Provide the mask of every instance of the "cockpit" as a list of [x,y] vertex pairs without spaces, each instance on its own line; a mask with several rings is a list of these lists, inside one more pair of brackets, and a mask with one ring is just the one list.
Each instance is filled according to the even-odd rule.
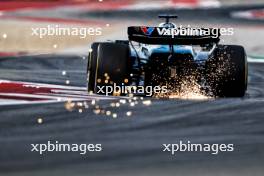
[[167,23],[166,21],[165,23],[161,23],[160,22],[159,27],[170,28],[176,28],[176,24],[169,22]]

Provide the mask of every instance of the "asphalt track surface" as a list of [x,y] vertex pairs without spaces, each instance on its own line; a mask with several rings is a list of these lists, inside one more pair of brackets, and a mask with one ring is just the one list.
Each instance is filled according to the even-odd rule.
[[[242,99],[188,100],[153,100],[152,105],[148,107],[141,105],[131,108],[127,104],[115,110],[120,115],[116,120],[104,115],[97,115],[88,109],[81,114],[76,110],[69,113],[64,107],[64,103],[47,104],[37,105],[2,106],[0,112],[0,121],[1,125],[0,140],[0,166],[1,174],[21,175],[17,172],[24,172],[28,175],[53,173],[71,175],[76,172],[82,175],[97,175],[106,172],[110,175],[129,175],[133,173],[142,173],[154,175],[162,172],[168,175],[175,173],[185,173],[191,175],[199,171],[204,174],[218,171],[216,175],[227,173],[237,175],[247,175],[249,171],[255,175],[261,175],[263,169],[262,165],[264,160],[263,143],[264,84],[263,71],[264,64],[249,64],[249,83],[248,96]],[[85,73],[84,60],[80,57],[67,56],[61,57],[47,56],[24,57],[22,63],[20,58],[1,60],[0,65],[8,70],[1,70],[1,78],[7,78],[16,80],[45,82],[63,84],[59,70],[68,68],[74,85],[85,85]],[[195,143],[233,143],[236,151],[229,153],[221,153],[215,156],[208,153],[180,153],[175,156],[162,152],[162,143],[176,143],[180,140],[189,140]],[[82,156],[77,153],[48,153],[41,156],[30,151],[32,143],[47,143],[48,140],[56,140],[65,143],[103,143],[103,153],[92,153]],[[41,125],[36,123],[37,117],[42,117],[45,121]],[[101,101],[99,105],[109,107],[110,101]],[[129,110],[133,112],[133,117],[126,117],[125,112]],[[20,71],[14,66],[14,62],[21,66]],[[28,62],[32,64],[23,64]],[[8,71],[8,75],[4,74]]]
[[[264,172],[263,164],[264,160],[264,115],[264,64],[249,63],[249,85],[246,97],[240,98],[193,100],[186,100],[178,99],[168,100],[164,99],[160,100],[152,99],[151,106],[138,105],[134,107],[123,105],[119,108],[114,109],[118,114],[118,118],[114,119],[103,115],[96,115],[90,108],[81,113],[76,110],[69,112],[64,107],[64,103],[22,105],[10,106],[0,106],[0,175],[139,175],[230,175],[261,176]],[[79,56],[64,56],[44,55],[42,56],[2,58],[0,62],[0,78],[4,79],[57,84],[65,84],[65,78],[61,74],[61,70],[66,70],[73,86],[86,86],[86,61]],[[204,152],[177,153],[175,157],[162,151],[162,143],[178,143],[180,140],[189,140],[193,143],[234,143],[235,151],[214,155]],[[32,143],[47,143],[48,140],[57,141],[64,143],[101,143],[104,151],[81,155],[71,152],[65,152],[57,153],[53,152],[42,155],[30,151]],[[111,101],[99,101],[99,105],[109,109]],[[36,122],[38,117],[44,118],[43,125]],[[133,111],[133,116],[129,117],[125,116],[126,111]]]

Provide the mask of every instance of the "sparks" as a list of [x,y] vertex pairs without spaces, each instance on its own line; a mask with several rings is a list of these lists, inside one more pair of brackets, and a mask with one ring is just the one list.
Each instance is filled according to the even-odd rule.
[[38,118],[37,120],[38,124],[42,124],[43,123],[43,119],[42,118]]
[[66,80],[66,84],[69,85],[70,84],[70,80]]
[[117,114],[115,113],[114,112],[112,116],[114,117],[112,118],[117,118]]
[[148,106],[152,104],[151,100],[146,100],[142,102],[144,105]]
[[63,77],[64,76],[68,73],[64,70],[62,72]]
[[131,116],[133,114],[131,113],[133,112],[130,111],[126,112],[127,117],[128,116]]

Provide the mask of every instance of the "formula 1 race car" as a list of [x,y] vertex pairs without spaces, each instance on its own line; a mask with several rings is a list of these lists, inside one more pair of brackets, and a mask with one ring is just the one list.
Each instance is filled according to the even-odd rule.
[[218,97],[243,97],[247,89],[247,84],[248,70],[246,53],[242,46],[234,45],[220,45],[220,31],[214,28],[195,28],[177,27],[175,23],[170,22],[170,18],[177,18],[177,15],[160,15],[159,18],[165,18],[165,22],[156,27],[136,26],[128,27],[128,40],[118,40],[110,42],[97,42],[92,44],[90,50],[87,70],[88,80],[88,91],[96,93],[103,93],[104,91],[99,92],[100,87],[116,84],[119,85],[142,86],[167,86],[170,91],[181,91],[182,85],[186,79],[190,79],[195,80],[203,93]]

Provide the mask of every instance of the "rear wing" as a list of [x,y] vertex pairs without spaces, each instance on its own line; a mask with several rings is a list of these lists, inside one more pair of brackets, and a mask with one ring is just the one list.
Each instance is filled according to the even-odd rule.
[[179,44],[180,45],[202,45],[207,44],[218,43],[220,40],[220,30],[216,28],[176,28],[154,27],[148,27],[130,26],[132,27],[128,27],[128,36],[129,40],[137,42],[146,44],[169,45]]

